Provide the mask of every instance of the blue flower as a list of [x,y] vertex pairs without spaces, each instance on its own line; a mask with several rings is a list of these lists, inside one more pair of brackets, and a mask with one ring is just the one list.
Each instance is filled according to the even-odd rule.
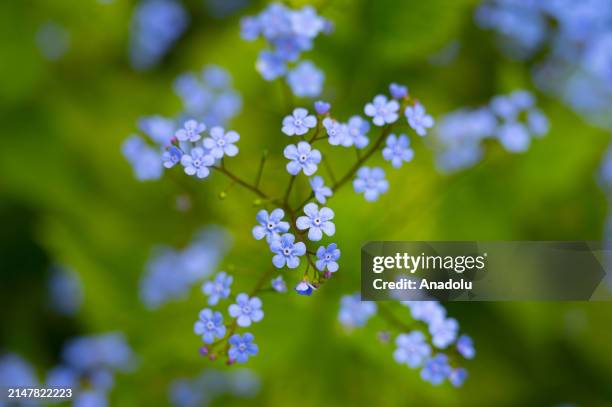
[[369,139],[366,135],[370,128],[369,122],[368,122],[361,117],[357,115],[350,118],[347,124],[347,130],[346,135],[343,141],[343,146],[349,147],[353,145],[359,149],[365,148],[369,144]]
[[308,176],[312,175],[316,172],[318,163],[321,161],[321,154],[317,149],[312,149],[309,143],[302,141],[295,145],[288,145],[284,150],[284,156],[291,161],[286,166],[288,173],[292,175],[296,175],[301,171]]
[[409,140],[407,136],[403,134],[398,137],[391,133],[387,138],[386,143],[386,147],[382,150],[382,154],[385,160],[391,161],[393,168],[400,168],[404,162],[410,162],[415,154],[409,145]]
[[271,280],[271,285],[274,290],[280,293],[283,293],[287,291],[287,287],[285,282],[282,276],[280,275],[275,278]]
[[323,125],[325,128],[328,135],[328,140],[329,144],[335,146],[343,144],[345,142],[344,140],[347,136],[348,130],[347,126],[327,116],[323,121]]
[[424,380],[429,382],[434,385],[441,384],[450,374],[452,369],[448,363],[448,359],[447,355],[443,354],[437,354],[432,358],[426,361],[425,365],[421,371],[421,376]]
[[389,184],[385,177],[384,171],[378,167],[371,168],[367,167],[361,167],[358,171],[355,179],[353,182],[355,192],[360,193],[364,193],[365,199],[368,201],[375,201],[378,199],[379,195],[385,193],[388,189]]
[[456,346],[458,351],[464,358],[469,359],[473,359],[475,356],[475,350],[474,346],[473,341],[470,337],[466,335],[462,335],[457,339]]
[[206,126],[204,123],[200,123],[195,120],[189,120],[184,123],[184,127],[176,131],[175,136],[179,141],[186,141],[195,142],[201,139],[201,133],[206,130]]
[[170,146],[167,150],[162,153],[162,160],[164,168],[171,168],[175,165],[180,162],[183,153],[180,149],[174,146]]
[[221,313],[217,311],[214,312],[209,309],[203,309],[199,314],[199,320],[194,325],[194,333],[200,336],[204,343],[210,344],[214,342],[215,338],[221,339],[226,335],[226,328],[223,322],[223,317]]
[[306,134],[309,130],[311,128],[315,127],[317,122],[316,118],[312,115],[308,115],[308,111],[303,108],[295,108],[291,116],[287,116],[283,119],[282,126],[282,132],[289,136]]
[[312,49],[312,42],[309,38],[292,36],[290,37],[281,37],[272,41],[272,43],[275,49],[275,53],[280,57],[286,61],[296,61],[299,57],[302,51]]
[[246,333],[241,336],[237,334],[232,335],[228,341],[231,346],[228,352],[229,360],[235,361],[239,363],[246,363],[250,356],[254,356],[258,354],[258,346],[253,343],[254,337],[251,333]]
[[284,75],[286,72],[287,67],[284,59],[277,54],[268,50],[264,50],[260,52],[258,59],[256,63],[256,67],[257,71],[261,74],[264,79],[270,81]]
[[53,268],[48,285],[50,304],[54,311],[62,315],[74,315],[79,310],[83,300],[83,285],[78,275],[74,270],[58,266]]
[[253,41],[257,39],[261,33],[262,28],[258,18],[256,17],[245,17],[240,21],[241,27],[241,38],[248,41]]
[[303,256],[306,252],[306,245],[302,242],[295,243],[295,236],[289,233],[287,233],[273,239],[270,244],[270,249],[275,255],[272,260],[274,267],[281,268],[287,265],[287,267],[293,269],[299,266],[300,261],[299,256]]
[[395,100],[388,101],[387,97],[383,95],[377,95],[373,100],[373,102],[366,104],[364,111],[366,115],[373,118],[372,121],[377,126],[381,126],[395,122],[399,116],[397,112],[399,109],[399,103]]
[[273,238],[278,237],[280,233],[284,233],[288,231],[290,226],[288,222],[282,221],[284,215],[284,211],[278,208],[273,210],[270,214],[265,210],[260,210],[257,214],[256,218],[259,224],[253,228],[252,233],[255,239],[260,240],[265,237],[269,244]]
[[303,295],[310,296],[315,288],[309,281],[303,280],[296,285],[295,290],[299,295]]
[[230,305],[228,309],[230,316],[237,319],[238,326],[242,327],[246,327],[250,326],[252,322],[260,322],[263,318],[264,314],[261,308],[262,304],[261,300],[257,297],[250,297],[245,293],[237,294],[236,303]]
[[425,360],[431,355],[431,349],[429,345],[426,341],[423,333],[415,330],[408,334],[402,334],[398,335],[395,342],[398,348],[394,351],[393,357],[398,364],[405,364],[412,368],[416,368],[422,365]]
[[324,232],[328,236],[333,236],[335,233],[335,226],[333,222],[331,222],[334,216],[334,212],[329,208],[323,207],[320,211],[316,203],[310,203],[304,206],[304,212],[307,216],[301,216],[297,218],[296,225],[299,230],[308,230],[308,238],[313,241],[320,241]]
[[315,110],[318,115],[324,115],[328,113],[331,107],[332,106],[328,103],[324,101],[319,100],[319,101],[314,102],[314,106]]
[[231,290],[231,286],[233,281],[233,277],[229,275],[224,272],[219,272],[215,277],[213,281],[209,281],[205,282],[202,286],[202,291],[208,298],[208,304],[212,306],[216,305],[220,299],[223,299],[229,297]]
[[191,150],[190,154],[184,154],[181,158],[181,163],[184,168],[184,172],[188,175],[196,175],[196,177],[201,179],[205,178],[209,175],[210,171],[208,167],[214,165],[214,159],[211,155],[205,154],[205,152],[202,148],[196,147]]
[[162,176],[163,168],[159,153],[155,150],[148,146],[142,138],[138,136],[131,136],[122,143],[122,152],[124,156],[129,162],[133,169],[134,175],[139,181],[154,180],[158,179]]
[[406,86],[400,85],[396,83],[391,83],[389,87],[389,89],[391,96],[395,99],[401,99],[405,98],[408,94],[408,90]]
[[499,95],[492,98],[490,102],[490,107],[492,112],[498,116],[506,120],[515,120],[520,110],[516,104],[514,103],[513,98],[509,95]]
[[377,312],[377,306],[375,302],[365,301],[361,301],[360,294],[358,293],[354,293],[356,294],[343,296],[341,300],[341,305],[338,317],[340,323],[349,328],[364,326],[370,318]]
[[528,113],[527,122],[529,129],[534,135],[538,136],[542,136],[546,134],[549,130],[549,123],[547,118],[540,110],[536,109],[531,109]]
[[74,388],[78,386],[79,382],[79,373],[70,367],[61,365],[55,367],[48,372],[45,382],[46,386],[53,387],[69,387]]
[[105,407],[109,404],[106,393],[102,390],[92,389],[79,391],[75,396],[73,403],[73,407]]
[[263,35],[269,40],[272,40],[277,37],[289,35],[291,32],[290,10],[285,6],[279,3],[272,3],[260,14],[259,19]]
[[324,75],[322,71],[316,68],[312,62],[308,61],[303,61],[288,73],[287,78],[287,82],[294,94],[299,97],[316,97],[321,93],[324,80]]
[[327,246],[327,248],[321,245],[318,249],[316,253],[317,257],[316,266],[319,271],[324,271],[326,267],[331,274],[337,271],[339,267],[337,261],[340,257],[341,253],[337,247],[337,243],[332,243]]
[[158,144],[165,145],[169,143],[171,138],[175,132],[175,121],[161,116],[156,115],[141,118],[138,123],[138,128]]
[[326,198],[332,196],[332,191],[329,187],[325,186],[323,178],[320,176],[316,176],[310,179],[310,184],[314,194],[317,201],[322,204],[326,203]]
[[457,369],[452,369],[448,377],[451,384],[455,387],[461,387],[467,378],[468,375],[466,369],[462,368],[455,368]]
[[204,139],[203,144],[206,149],[210,151],[210,153],[215,159],[219,159],[226,155],[230,157],[235,157],[238,153],[239,149],[234,145],[240,138],[239,134],[234,131],[229,131],[226,133],[222,127],[216,126],[210,130],[210,137]]
[[508,122],[498,127],[497,136],[500,142],[504,147],[507,150],[511,152],[524,152],[529,148],[530,142],[530,137],[526,127],[522,124],[517,122]]
[[425,136],[427,132],[426,128],[431,128],[434,124],[434,120],[430,115],[426,114],[424,107],[420,103],[416,103],[414,106],[410,106],[406,107],[405,111],[405,115],[407,119],[409,125],[417,134],[421,136]]
[[429,326],[429,331],[432,337],[432,343],[437,347],[441,349],[445,348],[453,342],[454,342],[457,336],[458,325],[457,321],[453,318],[448,318],[444,319],[439,319],[432,322]]
[[325,25],[324,19],[317,15],[315,9],[311,6],[304,6],[301,10],[292,12],[290,16],[291,25],[293,30],[297,35],[304,36],[308,38],[314,38],[322,31]]
[[436,301],[406,301],[401,304],[408,306],[410,308],[412,317],[416,320],[424,322],[428,324],[432,324],[436,321],[444,319],[446,315],[446,311],[443,306]]

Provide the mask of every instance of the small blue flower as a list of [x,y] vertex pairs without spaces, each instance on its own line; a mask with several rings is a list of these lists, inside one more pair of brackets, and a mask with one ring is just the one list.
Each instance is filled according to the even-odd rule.
[[302,51],[308,50],[312,48],[312,42],[309,38],[294,36],[288,37],[281,37],[272,41],[276,54],[283,59],[290,62],[295,61],[298,59]]
[[259,224],[253,228],[252,233],[255,239],[262,240],[265,236],[269,244],[272,240],[272,239],[279,236],[279,234],[287,232],[290,227],[289,223],[282,220],[284,216],[284,211],[278,208],[273,210],[270,214],[265,210],[260,210],[257,214],[256,218]]
[[246,333],[241,336],[237,334],[232,335],[228,341],[231,346],[228,352],[229,360],[235,361],[239,363],[246,363],[250,356],[254,356],[258,354],[258,346],[253,343],[254,337],[251,333]]
[[276,291],[280,293],[284,293],[287,292],[287,287],[285,282],[282,276],[280,275],[270,281],[271,282],[272,288]]
[[262,28],[258,18],[256,17],[245,17],[240,21],[241,29],[241,38],[247,41],[253,41],[257,39],[261,33]]
[[417,134],[421,136],[425,136],[427,132],[426,128],[431,128],[434,124],[434,120],[430,115],[426,114],[424,107],[420,103],[416,103],[414,106],[410,106],[406,107],[405,111],[405,115],[407,119],[409,125]]
[[207,177],[210,173],[210,171],[208,167],[214,165],[214,159],[211,155],[205,154],[205,152],[202,148],[196,147],[191,150],[190,154],[184,154],[181,158],[181,163],[184,168],[184,172],[188,175],[196,175],[196,177],[202,179]]
[[189,120],[184,123],[183,128],[176,131],[175,136],[179,141],[186,141],[195,142],[201,139],[201,133],[206,130],[206,126],[204,123],[200,123],[195,120]]
[[238,133],[234,131],[229,131],[226,133],[222,127],[216,126],[210,130],[210,137],[204,139],[203,144],[206,149],[209,150],[214,159],[220,159],[225,155],[231,157],[238,155],[239,149],[234,145],[240,138]]
[[317,122],[316,118],[312,115],[308,115],[308,111],[303,108],[297,108],[293,110],[292,115],[287,116],[283,119],[282,126],[282,132],[289,136],[306,134],[309,130],[311,128],[315,127]]
[[348,147],[354,145],[356,148],[361,149],[365,148],[369,144],[369,139],[366,135],[370,128],[369,122],[368,122],[361,117],[357,115],[350,118],[347,124],[347,129],[346,136],[343,141],[343,146]]
[[446,311],[443,306],[436,301],[405,301],[401,304],[408,306],[410,308],[412,317],[416,320],[424,322],[428,324],[432,324],[436,321],[444,319],[446,315]]
[[304,212],[307,216],[301,216],[297,218],[296,225],[299,230],[308,230],[308,238],[312,241],[320,241],[324,232],[328,236],[333,236],[335,233],[335,226],[333,222],[331,222],[334,216],[334,212],[329,208],[323,207],[320,211],[316,203],[310,203],[304,206]]
[[497,137],[506,150],[517,153],[526,151],[529,147],[531,139],[526,127],[522,123],[514,122],[508,122],[498,127]]
[[275,79],[285,74],[287,69],[286,64],[284,59],[277,54],[268,50],[264,50],[260,52],[258,59],[256,63],[256,69],[262,76],[265,80],[270,81]]
[[216,305],[220,300],[229,297],[231,290],[231,286],[233,281],[233,277],[229,275],[224,272],[219,272],[215,277],[213,281],[209,281],[205,282],[202,286],[202,292],[208,296],[208,304],[212,306]]
[[228,311],[231,317],[236,318],[238,326],[242,327],[246,327],[250,326],[252,322],[258,322],[262,320],[264,316],[264,313],[261,308],[262,304],[261,300],[257,297],[250,297],[245,293],[240,293],[236,298],[236,303],[229,305]]
[[319,101],[314,102],[314,106],[315,110],[318,115],[323,115],[327,114],[330,110],[331,106],[330,104],[324,101],[319,100]]
[[327,197],[332,197],[332,191],[329,187],[325,186],[323,178],[320,176],[316,176],[310,179],[310,184],[314,194],[317,201],[322,204],[326,203]]
[[305,295],[310,296],[315,288],[312,284],[305,280],[303,280],[296,285],[295,290],[299,295]]
[[289,35],[292,30],[290,18],[290,10],[285,6],[279,3],[272,3],[259,15],[259,19],[263,34],[266,39],[271,40],[275,39],[277,37]]
[[274,267],[281,268],[287,265],[287,267],[293,269],[298,267],[300,262],[299,256],[303,256],[306,252],[306,245],[302,242],[295,243],[295,235],[287,233],[273,239],[270,244],[270,249],[275,255],[272,260]]
[[323,87],[324,75],[322,71],[315,67],[313,63],[309,61],[303,61],[287,74],[287,82],[295,96],[302,97],[317,97],[321,92]]
[[180,162],[183,153],[180,149],[174,146],[170,146],[167,150],[163,152],[162,157],[163,164],[165,168],[171,168],[175,165]]
[[469,359],[473,359],[475,356],[475,350],[474,346],[473,341],[470,337],[466,335],[462,335],[457,339],[456,346],[458,351],[464,358]]
[[164,145],[170,142],[171,137],[175,134],[175,121],[158,115],[154,116],[149,116],[141,118],[138,122],[139,129],[149,136],[154,141],[159,144]]
[[318,249],[316,254],[317,256],[316,266],[319,271],[324,271],[326,267],[331,274],[337,271],[339,267],[337,261],[340,257],[341,253],[337,247],[337,243],[332,243],[327,246],[327,248],[321,245]]
[[455,368],[457,369],[452,369],[449,375],[449,380],[454,387],[461,387],[467,378],[468,375],[466,369],[462,368]]
[[221,313],[217,311],[213,313],[213,311],[207,308],[199,312],[199,319],[194,325],[194,333],[200,336],[204,343],[210,344],[214,342],[215,338],[222,339],[226,333],[226,328],[223,322],[223,317]]
[[400,85],[396,83],[391,83],[389,87],[389,89],[391,96],[395,99],[401,99],[405,98],[408,94],[408,90],[406,86]]
[[291,161],[286,166],[288,173],[292,175],[296,175],[301,171],[308,176],[313,175],[317,170],[317,166],[322,157],[320,152],[316,149],[312,149],[309,143],[302,141],[295,145],[288,145],[284,150],[284,156]]
[[381,168],[377,167],[372,168],[366,167],[361,167],[358,171],[355,179],[353,182],[355,192],[360,193],[364,193],[365,199],[368,201],[376,201],[380,195],[387,191],[389,186],[388,182],[385,178],[385,173]]
[[443,354],[437,354],[432,358],[426,361],[424,367],[421,371],[421,375],[422,379],[429,382],[434,385],[438,385],[442,383],[450,374],[452,369],[448,363],[448,359],[447,355]]
[[536,109],[532,109],[528,112],[527,121],[529,129],[534,135],[538,136],[542,136],[546,134],[549,130],[549,122],[547,118],[540,110]]
[[373,102],[366,104],[364,111],[366,115],[372,117],[373,123],[377,126],[381,126],[395,122],[399,116],[397,112],[399,109],[399,103],[395,100],[388,101],[387,97],[383,95],[377,95],[373,100]]
[[328,135],[328,140],[329,144],[335,146],[343,144],[348,132],[347,126],[327,116],[323,121],[323,125],[325,128]]
[[398,335],[395,342],[398,348],[394,351],[393,357],[398,364],[405,364],[412,368],[416,368],[422,365],[425,360],[431,355],[431,349],[429,345],[426,341],[423,333],[415,330],[408,334],[402,334]]
[[291,26],[295,34],[309,38],[314,38],[324,29],[325,23],[324,19],[317,15],[316,10],[311,6],[304,6],[301,10],[292,12],[290,15]]
[[457,337],[458,325],[457,321],[453,318],[448,318],[444,319],[439,319],[432,322],[429,326],[429,331],[432,337],[432,343],[437,347],[441,349],[445,348],[453,342],[454,342]]
[[514,120],[518,114],[519,110],[512,100],[510,96],[506,95],[499,95],[492,98],[490,102],[490,106],[492,111],[498,116],[506,120]]
[[341,300],[341,305],[338,317],[339,322],[347,328],[360,327],[366,324],[369,319],[377,312],[377,306],[375,302],[365,301],[361,301],[360,294],[358,293],[354,293],[356,294],[343,296]]
[[386,147],[382,150],[382,154],[385,160],[391,161],[393,168],[400,168],[404,162],[410,162],[414,156],[414,152],[410,147],[408,138],[404,133],[398,137],[391,133],[387,138],[386,143]]

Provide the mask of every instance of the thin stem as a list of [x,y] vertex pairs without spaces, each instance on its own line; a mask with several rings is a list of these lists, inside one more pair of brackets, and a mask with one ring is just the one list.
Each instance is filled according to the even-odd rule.
[[273,200],[269,196],[256,186],[250,184],[228,170],[223,166],[213,166],[212,168],[218,171],[227,176],[234,181],[245,188],[251,191],[257,195],[261,198],[267,200]]
[[414,327],[409,325],[405,323],[394,315],[383,303],[380,302],[377,304],[378,308],[378,312],[380,316],[392,325],[400,330],[400,331],[407,332],[413,329]]
[[374,144],[364,155],[359,158],[356,162],[342,178],[331,187],[334,192],[341,187],[348,181],[353,177],[353,176],[359,169],[380,147],[385,139],[392,129],[392,125],[388,123],[383,129],[379,137]]
[[296,178],[296,176],[294,175],[290,177],[289,183],[285,192],[283,200],[284,206],[286,206],[287,208],[288,204],[289,196]]
[[334,174],[333,170],[328,160],[323,157],[323,165],[325,166],[326,170],[328,173],[333,184],[337,183],[336,182],[336,178]]
[[257,188],[259,188],[260,183],[263,172],[263,170],[267,157],[267,150],[263,152],[260,162],[254,185]]

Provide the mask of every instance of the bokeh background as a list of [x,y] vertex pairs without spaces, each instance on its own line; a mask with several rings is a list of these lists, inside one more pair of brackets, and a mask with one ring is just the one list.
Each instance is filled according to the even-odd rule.
[[[184,1],[190,16],[189,27],[159,64],[146,71],[134,69],[128,59],[130,23],[136,1],[4,1],[0,5],[0,290],[0,351],[16,353],[33,365],[40,380],[57,361],[64,341],[77,335],[122,330],[139,361],[133,372],[118,375],[109,399],[112,406],[168,405],[168,385],[177,378],[198,376],[204,368],[228,369],[221,361],[211,362],[198,355],[200,341],[191,328],[205,302],[197,283],[186,298],[149,311],[139,299],[139,281],[154,246],[185,247],[199,228],[215,223],[231,233],[232,245],[217,268],[235,274],[235,290],[248,289],[269,266],[270,257],[250,235],[256,211],[251,194],[236,187],[229,190],[225,199],[217,198],[229,183],[218,175],[204,182],[174,174],[153,182],[138,182],[119,148],[142,115],[174,115],[181,106],[171,87],[176,75],[215,63],[227,69],[243,99],[242,112],[230,123],[241,135],[239,155],[230,162],[234,172],[250,176],[264,148],[270,152],[262,186],[281,194],[285,186],[283,147],[286,142],[279,123],[295,104],[311,104],[310,99],[288,101],[279,82],[265,82],[253,68],[261,43],[248,43],[239,38],[239,17],[259,12],[266,3],[246,0],[230,13],[216,11],[203,1]],[[609,303],[447,303],[448,311],[474,339],[478,357],[466,363],[470,376],[462,389],[423,383],[417,372],[396,364],[391,357],[393,345],[376,341],[376,332],[387,327],[375,318],[364,328],[347,333],[336,321],[340,297],[359,289],[359,247],[366,240],[600,240],[603,235],[608,203],[596,175],[609,141],[609,130],[590,124],[559,99],[534,88],[530,64],[501,52],[493,32],[481,30],[474,22],[475,1],[457,0],[405,1],[332,1],[314,2],[335,25],[334,34],[320,37],[308,57],[326,72],[324,97],[342,118],[362,111],[364,104],[394,81],[407,84],[435,117],[464,106],[485,105],[492,96],[521,88],[533,90],[552,130],[523,154],[510,154],[495,144],[489,145],[480,164],[447,176],[436,170],[433,154],[421,139],[412,137],[416,158],[400,171],[387,171],[391,191],[372,204],[347,188],[338,193],[331,205],[336,211],[337,240],[343,251],[340,272],[314,296],[262,294],[266,318],[253,328],[261,353],[247,364],[262,382],[258,393],[247,399],[225,395],[211,400],[211,405],[319,406],[362,405],[417,406],[503,406],[612,405],[612,309]],[[75,270],[84,286],[83,304],[74,317],[59,316],[50,309],[47,292],[52,266],[58,264]],[[49,56],[36,37],[49,21],[60,28],[58,52]],[[177,196],[191,203],[189,210],[177,210]],[[339,169],[353,154],[336,155]],[[291,287],[300,276],[285,274]]]

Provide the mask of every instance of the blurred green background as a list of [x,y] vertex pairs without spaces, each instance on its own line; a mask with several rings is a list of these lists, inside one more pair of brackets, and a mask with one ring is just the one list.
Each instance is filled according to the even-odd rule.
[[[239,14],[255,14],[265,5],[254,1],[237,15],[220,20],[207,17],[200,1],[185,2],[191,13],[191,27],[156,69],[135,73],[126,60],[132,0],[101,4],[93,0],[1,1],[0,6],[0,223],[0,350],[17,352],[35,365],[40,376],[56,363],[63,340],[78,334],[123,330],[141,363],[133,374],[118,374],[110,405],[125,406],[166,405],[168,384],[177,377],[197,375],[205,366],[225,367],[222,362],[210,362],[198,356],[199,339],[191,330],[205,299],[196,286],[186,301],[169,303],[153,313],[145,309],[138,299],[138,282],[153,245],[185,246],[197,229],[212,222],[229,229],[235,243],[219,269],[231,269],[235,277],[235,290],[248,289],[269,266],[270,257],[250,235],[256,210],[249,193],[233,187],[224,201],[216,197],[229,183],[218,175],[206,181],[168,176],[157,182],[138,183],[120,152],[121,143],[143,115],[177,113],[181,104],[172,91],[172,81],[181,72],[199,70],[204,64],[217,63],[230,71],[244,102],[243,112],[230,125],[241,134],[240,154],[228,164],[236,173],[250,175],[262,149],[271,151],[263,186],[280,194],[285,187],[283,148],[287,141],[280,132],[280,119],[290,111],[278,83],[263,82],[253,65],[262,43],[246,43],[239,38]],[[340,272],[313,297],[264,294],[265,319],[253,328],[261,353],[247,364],[262,377],[262,389],[252,401],[221,398],[212,405],[318,406],[365,405],[406,406],[442,405],[453,406],[554,406],[565,402],[585,406],[612,405],[612,315],[608,303],[451,303],[447,310],[476,341],[477,358],[466,363],[470,376],[463,389],[425,384],[416,371],[397,365],[392,358],[393,345],[378,343],[375,332],[387,328],[381,320],[372,320],[366,328],[347,334],[336,321],[340,296],[359,289],[359,248],[365,240],[600,240],[606,213],[606,201],[594,176],[609,139],[608,132],[592,127],[558,101],[537,93],[538,103],[551,120],[551,132],[522,155],[511,155],[492,145],[479,165],[448,177],[434,169],[432,153],[420,139],[412,138],[417,158],[400,171],[387,171],[391,191],[375,203],[368,203],[347,188],[338,193],[331,205],[336,211],[337,240],[343,252]],[[407,84],[435,117],[463,106],[484,104],[494,95],[519,88],[533,89],[528,65],[502,57],[489,34],[475,28],[472,16],[476,1],[456,0],[404,1],[365,1],[329,0],[321,13],[335,23],[335,33],[317,38],[314,51],[305,54],[327,73],[324,95],[341,118],[362,111],[363,105],[393,81]],[[75,269],[85,284],[85,301],[77,318],[59,318],[48,311],[44,301],[50,263],[62,263]],[[44,60],[35,44],[36,29],[50,19],[70,31],[70,49],[58,63]],[[457,58],[446,66],[432,66],[427,58],[457,39],[461,45]],[[185,212],[176,211],[176,197],[189,195],[194,209]],[[338,169],[354,154],[337,154]],[[299,277],[286,272],[291,286]]]

